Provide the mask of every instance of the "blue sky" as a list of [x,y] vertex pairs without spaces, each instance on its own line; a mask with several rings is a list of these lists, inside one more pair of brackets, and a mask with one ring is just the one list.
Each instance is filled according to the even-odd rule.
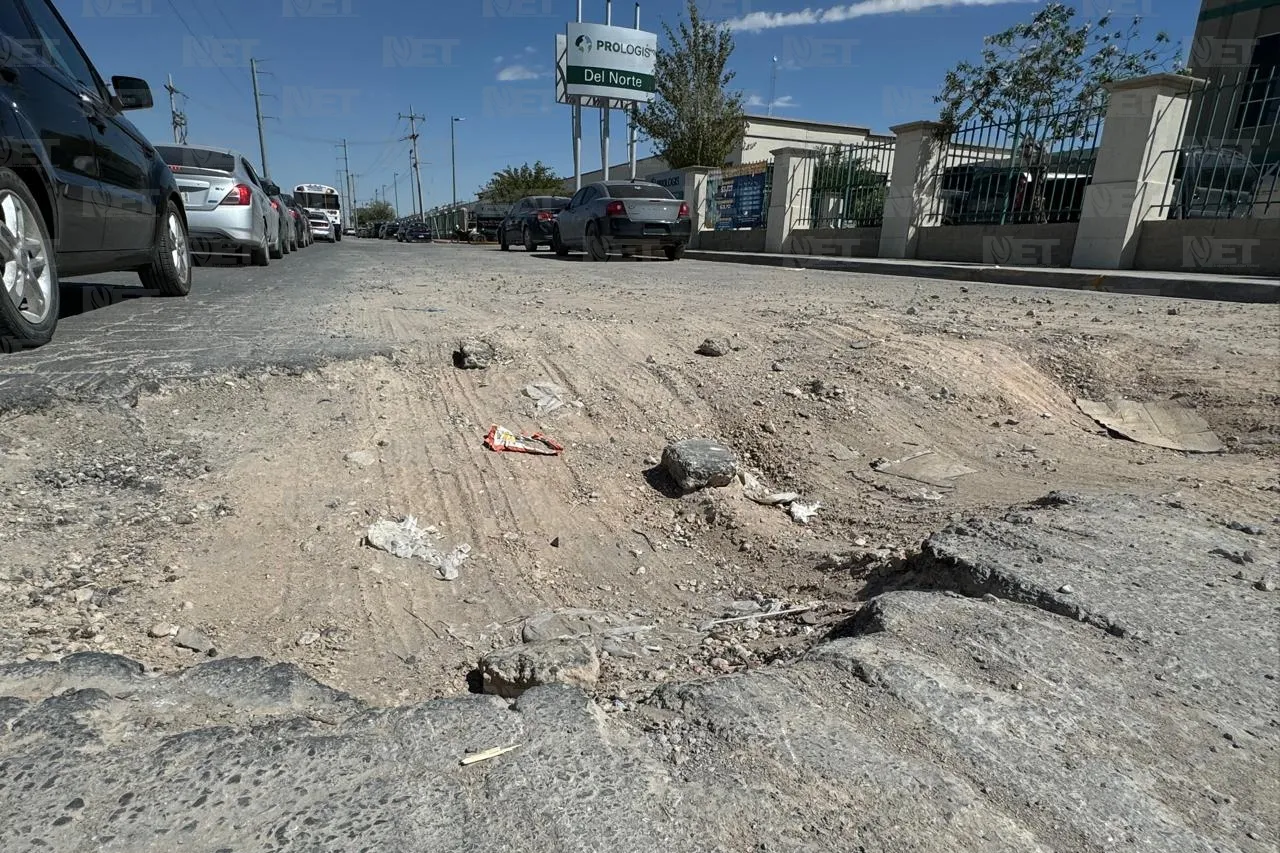
[[[572,0],[54,0],[102,74],[144,76],[156,91],[157,108],[130,116],[154,142],[172,139],[164,80],[171,73],[189,122],[189,141],[237,147],[258,160],[248,58],[260,58],[269,172],[283,187],[306,181],[337,185],[342,152],[334,143],[345,136],[361,202],[399,175],[400,210],[411,211],[407,122],[397,117],[412,110],[427,117],[419,140],[426,207],[452,200],[450,124],[457,130],[457,195],[468,200],[498,167],[541,159],[566,175],[572,175],[569,108],[553,102],[553,38],[576,13]],[[731,22],[736,34],[735,84],[750,96],[751,112],[765,114],[777,57],[774,115],[855,124],[885,132],[890,125],[937,115],[930,98],[949,66],[980,51],[982,37],[1029,17],[1036,3],[1025,0],[864,0],[850,4],[807,0],[700,0],[706,17]],[[1164,28],[1179,42],[1190,39],[1199,5],[1192,0],[1073,0],[1084,13],[1142,14],[1148,34]],[[659,21],[677,21],[685,0],[645,0],[641,27],[661,32]],[[584,170],[599,167],[598,125],[592,112],[584,117]],[[610,160],[625,160],[625,132],[620,118],[614,121]],[[603,22],[605,0],[584,0],[584,20]],[[631,25],[634,3],[615,2],[614,24]]]

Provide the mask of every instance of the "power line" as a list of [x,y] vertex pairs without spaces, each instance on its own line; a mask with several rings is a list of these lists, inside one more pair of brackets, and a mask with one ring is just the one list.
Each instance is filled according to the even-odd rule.
[[[228,121],[251,127],[256,126],[255,122],[229,113],[209,103],[189,95],[185,95],[188,101]],[[281,136],[299,141],[333,145],[339,144],[340,139],[316,137],[278,129],[272,132]],[[395,138],[378,140],[348,140],[347,144],[351,146],[366,146],[387,145],[401,140]]]
[[240,85],[236,84],[228,74],[225,67],[215,61],[213,57],[209,52],[207,46],[203,44],[186,19],[177,8],[172,0],[165,0],[168,6],[178,18],[194,42],[199,43],[205,54],[227,83],[239,94],[245,94]]

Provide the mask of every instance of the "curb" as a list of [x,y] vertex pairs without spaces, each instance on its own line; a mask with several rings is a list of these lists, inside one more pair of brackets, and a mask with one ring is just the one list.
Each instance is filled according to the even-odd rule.
[[696,250],[686,250],[684,258],[693,260],[937,279],[953,281],[1080,290],[1172,298],[1270,304],[1280,303],[1280,283],[1267,279],[1232,277],[1194,277],[1173,273],[1031,268],[890,261],[871,259]]

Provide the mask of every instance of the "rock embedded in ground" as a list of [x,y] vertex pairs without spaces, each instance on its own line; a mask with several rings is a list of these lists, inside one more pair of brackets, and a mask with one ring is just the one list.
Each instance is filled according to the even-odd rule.
[[460,342],[453,355],[454,366],[460,369],[487,369],[494,361],[496,354],[492,345],[479,339],[469,339]]
[[738,473],[738,463],[732,450],[721,442],[712,439],[696,438],[673,443],[663,450],[662,465],[670,477],[682,491],[689,492],[710,487],[724,487],[730,485]]
[[377,463],[377,458],[375,454],[369,451],[360,450],[348,452],[344,456],[344,461],[348,463],[362,468],[371,466]]
[[694,353],[709,357],[721,357],[727,355],[731,350],[731,346],[727,340],[712,338],[706,338],[699,346]]
[[187,627],[183,627],[178,630],[174,636],[174,645],[202,654],[212,656],[216,655],[216,647],[213,641],[205,634],[199,630]]
[[513,698],[534,687],[555,684],[564,684],[584,688],[594,685],[599,678],[600,665],[594,642],[577,637],[562,637],[521,644],[492,652],[482,659],[479,667],[484,693]]

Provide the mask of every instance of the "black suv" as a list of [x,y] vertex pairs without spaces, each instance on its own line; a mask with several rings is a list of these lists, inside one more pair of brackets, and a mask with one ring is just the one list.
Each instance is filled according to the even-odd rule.
[[137,271],[145,287],[166,296],[186,296],[191,286],[191,260],[185,212],[175,181],[166,163],[123,113],[153,106],[152,93],[144,80],[116,76],[108,89],[50,0],[0,0],[0,263],[5,271],[0,288],[0,348],[38,346],[51,340],[59,315],[59,276],[89,275],[112,271]]

